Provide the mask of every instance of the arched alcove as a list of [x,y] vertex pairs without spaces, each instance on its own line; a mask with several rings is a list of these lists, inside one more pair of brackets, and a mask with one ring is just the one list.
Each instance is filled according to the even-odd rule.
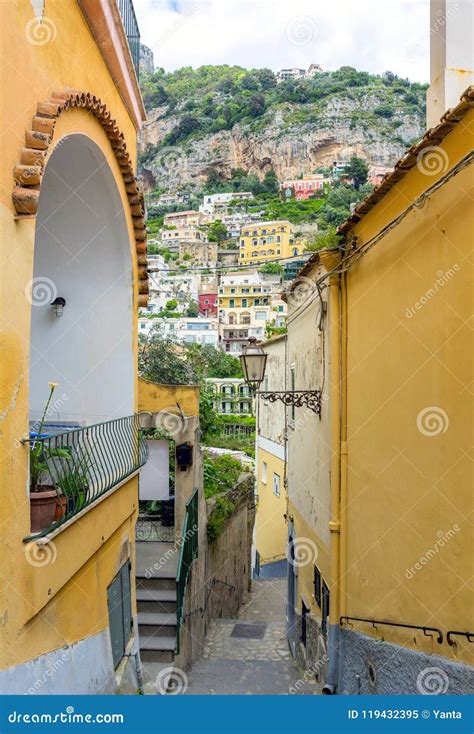
[[[29,380],[30,392],[30,419],[34,421],[40,417],[49,392],[48,381],[59,382],[48,421],[90,424],[134,413],[133,278],[129,236],[122,201],[111,170],[101,149],[85,135],[74,134],[61,139],[49,159],[42,180],[36,223],[31,319],[31,342]],[[62,317],[58,318],[50,304],[55,297],[67,300]]]

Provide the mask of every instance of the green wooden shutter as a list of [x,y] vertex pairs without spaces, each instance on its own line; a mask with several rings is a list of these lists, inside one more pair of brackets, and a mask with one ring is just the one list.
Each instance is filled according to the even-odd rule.
[[123,655],[125,643],[123,623],[122,600],[122,591],[121,574],[119,574],[108,588],[108,603],[109,623],[114,667],[116,667]]

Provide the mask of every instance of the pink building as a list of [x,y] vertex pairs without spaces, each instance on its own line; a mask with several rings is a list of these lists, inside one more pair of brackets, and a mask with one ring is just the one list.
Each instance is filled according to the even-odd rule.
[[213,316],[217,316],[217,292],[211,293],[200,293],[198,297],[199,309],[199,314],[205,316],[209,317]]
[[324,190],[324,186],[329,183],[329,179],[322,174],[314,174],[310,176],[306,176],[301,179],[287,180],[283,182],[282,187],[283,196],[286,198],[290,198],[293,194],[294,190],[294,198],[297,200],[304,200]]

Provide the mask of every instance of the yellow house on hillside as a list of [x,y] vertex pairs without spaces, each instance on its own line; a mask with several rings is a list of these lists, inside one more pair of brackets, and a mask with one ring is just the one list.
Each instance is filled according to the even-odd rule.
[[135,180],[137,134],[145,115],[138,85],[139,34],[131,1],[122,3],[124,20],[115,1],[72,0],[36,2],[2,2],[1,15],[3,58],[1,85],[8,93],[8,104],[2,104],[1,234],[2,262],[2,335],[0,480],[2,533],[0,683],[2,693],[108,693],[125,683],[130,691],[138,687],[132,657],[136,647],[136,609],[133,579],[135,522],[138,503],[138,472],[148,456],[140,435],[137,412],[137,309],[146,306],[148,291],[143,197]]
[[[472,466],[469,456],[472,427],[472,335],[468,327],[472,308],[472,273],[473,189],[474,87],[468,88],[457,105],[409,151],[340,229],[345,241],[338,250],[317,252],[300,272],[289,294],[287,374],[295,373],[294,389],[322,389],[321,422],[296,409],[298,425],[289,430],[288,447],[289,544],[296,558],[289,571],[288,598],[289,639],[296,653],[325,683],[326,693],[467,693],[472,679],[472,530],[466,519],[472,511]],[[304,303],[296,295],[302,283],[307,288]]]
[[303,251],[303,244],[295,240],[292,224],[286,220],[275,220],[277,221],[259,222],[241,228],[239,263],[260,263],[269,260],[276,260],[300,255]]

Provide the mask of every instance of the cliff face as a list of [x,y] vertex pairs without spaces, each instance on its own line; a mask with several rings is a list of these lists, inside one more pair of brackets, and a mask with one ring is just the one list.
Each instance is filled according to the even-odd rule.
[[[370,164],[391,167],[411,143],[422,136],[425,124],[422,110],[416,105],[406,103],[405,92],[382,86],[374,87],[369,85],[364,89],[351,88],[312,102],[270,101],[263,116],[238,122],[230,128],[213,132],[197,131],[171,147],[167,140],[176,138],[175,131],[180,129],[186,117],[198,117],[198,109],[188,114],[184,97],[171,107],[165,104],[150,110],[139,141],[140,168],[147,190],[157,188],[171,190],[183,185],[200,186],[212,169],[227,178],[232,168],[242,168],[249,174],[255,174],[261,177],[272,167],[280,179],[295,177],[321,166],[329,166],[335,161],[342,162],[354,155],[364,158]],[[215,93],[210,107],[234,103],[239,96],[234,92],[232,99],[221,93]],[[193,103],[200,102],[199,94],[195,93]]]

